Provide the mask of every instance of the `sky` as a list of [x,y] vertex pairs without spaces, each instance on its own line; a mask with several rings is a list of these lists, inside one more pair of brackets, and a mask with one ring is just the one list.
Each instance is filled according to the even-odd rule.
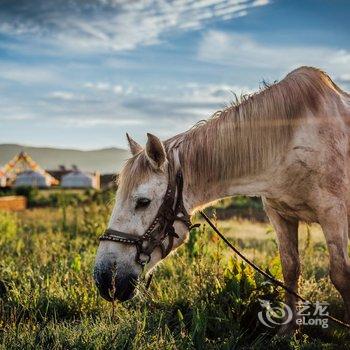
[[172,0],[137,1],[107,0],[0,0],[0,143],[17,143],[26,145],[86,149],[110,147],[127,147],[125,133],[129,132],[138,142],[144,143],[148,131],[164,139],[187,129],[200,120],[206,119],[229,104],[234,94],[255,92],[264,81],[271,82],[282,79],[288,72],[302,65],[316,66],[324,70],[345,90],[350,90],[350,1],[326,0]]

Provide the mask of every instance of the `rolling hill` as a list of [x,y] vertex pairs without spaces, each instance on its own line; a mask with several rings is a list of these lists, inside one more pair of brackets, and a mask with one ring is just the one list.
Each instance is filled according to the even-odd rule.
[[30,155],[40,166],[46,169],[57,169],[60,165],[64,165],[66,168],[70,168],[73,164],[83,171],[98,171],[101,173],[115,173],[120,170],[123,163],[130,155],[127,150],[116,148],[109,148],[97,150],[85,151],[70,149],[47,148],[26,146],[15,144],[0,144],[0,168],[4,165],[17,154],[22,151],[24,151]]

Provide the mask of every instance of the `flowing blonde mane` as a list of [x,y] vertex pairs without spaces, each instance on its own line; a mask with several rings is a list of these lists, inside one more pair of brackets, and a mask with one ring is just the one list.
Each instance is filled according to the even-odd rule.
[[[239,177],[253,175],[269,167],[274,160],[284,154],[298,124],[302,121],[306,113],[316,113],[327,94],[342,92],[324,72],[314,68],[302,67],[290,73],[281,81],[272,85],[257,93],[244,97],[237,103],[221,111],[217,112],[207,121],[198,123],[193,128],[166,141],[165,146],[171,161],[172,154],[171,150],[176,147],[179,152],[179,157],[185,177],[190,183],[199,186]],[[144,151],[128,160],[120,176],[120,183],[125,194],[129,193],[132,188],[146,178],[152,171],[147,161]]]

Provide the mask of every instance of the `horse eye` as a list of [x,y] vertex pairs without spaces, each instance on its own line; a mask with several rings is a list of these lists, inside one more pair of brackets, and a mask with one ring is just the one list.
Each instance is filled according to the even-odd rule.
[[146,208],[150,204],[151,200],[147,198],[138,198],[137,200],[135,209]]

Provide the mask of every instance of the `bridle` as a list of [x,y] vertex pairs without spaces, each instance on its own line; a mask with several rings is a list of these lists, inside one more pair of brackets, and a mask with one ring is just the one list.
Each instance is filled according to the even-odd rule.
[[[162,204],[159,208],[156,216],[144,234],[140,236],[112,229],[107,229],[100,238],[101,241],[109,241],[122,243],[136,246],[136,252],[135,261],[143,267],[151,260],[151,254],[157,247],[159,248],[163,259],[169,254],[173,247],[174,242],[174,238],[180,238],[173,227],[174,221],[182,221],[189,230],[197,225],[191,225],[190,216],[185,209],[182,196],[183,188],[183,176],[180,169],[174,177],[170,167],[169,168],[169,179],[165,195],[164,195]],[[169,242],[166,244],[166,239]]]

